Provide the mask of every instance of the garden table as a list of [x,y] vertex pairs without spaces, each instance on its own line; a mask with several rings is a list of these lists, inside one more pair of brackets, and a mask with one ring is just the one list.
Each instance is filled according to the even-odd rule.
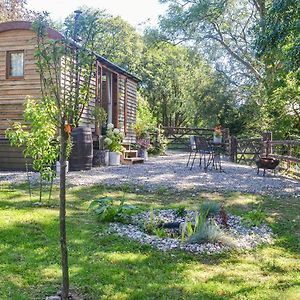
[[219,143],[209,142],[209,147],[210,145],[212,156],[211,154],[211,159],[208,161],[206,166],[203,167],[207,170],[210,165],[212,165],[212,168],[216,168],[215,169],[220,171],[221,172],[225,172],[223,168],[222,167],[221,153],[224,151],[224,143]]

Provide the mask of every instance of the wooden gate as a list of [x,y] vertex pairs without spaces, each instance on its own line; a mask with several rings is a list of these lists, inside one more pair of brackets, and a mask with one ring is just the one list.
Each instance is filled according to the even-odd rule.
[[[213,138],[214,129],[212,128],[202,128],[182,127],[162,127],[165,136],[168,140],[169,148],[182,149],[189,149],[189,137],[192,136],[203,136],[210,140]],[[223,140],[227,140],[229,136],[229,131],[228,129],[224,129],[222,130],[223,136]]]
[[[234,156],[235,156],[234,161],[238,163],[243,163],[251,165],[255,163],[256,159],[262,154],[264,147],[263,140],[260,138],[242,139],[238,139],[232,138],[232,142],[231,147],[232,151],[235,146],[236,148]],[[236,141],[233,140],[235,139]]]

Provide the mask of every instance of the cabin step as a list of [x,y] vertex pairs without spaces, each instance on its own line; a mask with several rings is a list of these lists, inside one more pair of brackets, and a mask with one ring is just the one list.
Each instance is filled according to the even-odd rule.
[[136,150],[125,150],[123,154],[125,158],[130,158],[137,157],[137,155],[138,151]]
[[123,158],[122,160],[122,164],[127,165],[135,164],[144,163],[144,159],[139,157],[134,157],[132,158]]
[[122,143],[122,145],[126,150],[125,151],[129,150],[130,152],[131,148],[131,143]]

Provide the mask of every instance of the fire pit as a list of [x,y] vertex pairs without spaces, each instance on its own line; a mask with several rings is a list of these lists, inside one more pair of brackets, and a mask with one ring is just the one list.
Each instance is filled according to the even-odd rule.
[[264,170],[263,175],[264,177],[266,169],[275,170],[275,169],[278,165],[280,161],[277,159],[266,157],[262,157],[257,160],[256,159],[257,170],[257,174],[259,174],[259,170],[262,169]]

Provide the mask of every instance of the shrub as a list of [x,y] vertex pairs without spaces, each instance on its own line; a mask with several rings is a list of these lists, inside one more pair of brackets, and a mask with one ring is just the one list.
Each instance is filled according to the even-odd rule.
[[235,243],[234,239],[227,234],[213,221],[206,223],[202,226],[197,228],[197,229],[191,236],[188,241],[190,243],[195,243],[199,244],[204,243],[220,243],[227,246],[234,247],[235,247]]
[[154,235],[156,235],[161,238],[165,238],[169,235],[168,234],[164,228],[154,228],[152,232],[153,232]]
[[181,230],[181,239],[183,243],[186,239],[188,239],[200,228],[204,227],[207,221],[207,217],[208,215],[206,211],[200,209],[200,211],[198,212],[196,212],[195,219],[195,223],[193,224],[189,221],[184,223],[184,224]]
[[124,151],[124,147],[122,146],[122,142],[124,137],[123,135],[118,128],[114,128],[114,125],[112,124],[108,124],[107,127],[106,138],[104,139],[104,143],[106,144],[108,149],[113,152],[119,153],[120,154]]
[[265,212],[260,208],[256,209],[255,209],[243,215],[243,223],[248,226],[252,227],[254,226],[258,227],[259,226],[263,223],[265,222],[266,216]]
[[177,217],[183,217],[187,214],[186,213],[185,207],[179,207],[176,211],[175,213]]
[[207,212],[208,215],[215,215],[219,214],[221,210],[221,206],[220,203],[215,202],[211,201],[206,201],[202,203],[201,208],[203,211]]
[[168,141],[165,137],[162,129],[158,127],[159,128],[154,128],[150,133],[150,139],[151,145],[148,151],[151,154],[155,155],[159,154],[162,155],[166,153]]
[[146,221],[144,224],[144,230],[149,234],[153,234],[156,228],[154,212],[153,208],[151,206],[149,213],[149,221]]
[[115,205],[115,202],[113,198],[109,197],[105,197],[92,201],[88,209],[92,209],[98,216],[100,221],[106,222],[110,222],[118,220],[123,220],[125,216],[132,213],[136,208],[136,207],[131,205],[125,204],[125,200],[124,196],[120,201],[119,199],[119,205]]

